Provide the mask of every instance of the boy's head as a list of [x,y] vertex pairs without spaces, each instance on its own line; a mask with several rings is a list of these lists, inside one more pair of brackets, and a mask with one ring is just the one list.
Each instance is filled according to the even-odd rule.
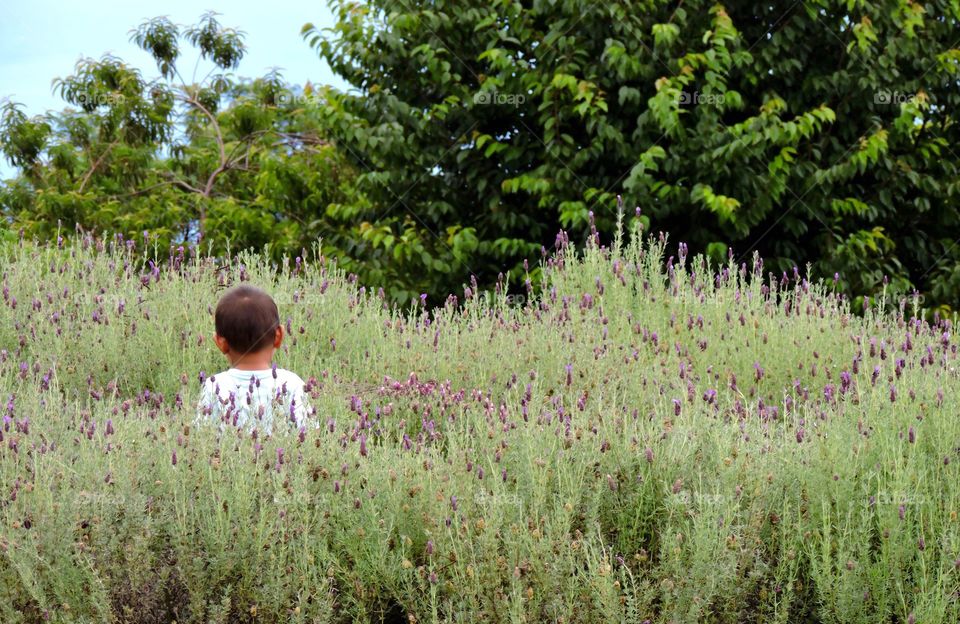
[[267,352],[272,355],[273,349],[280,347],[283,332],[277,306],[271,297],[261,289],[247,285],[240,285],[229,290],[220,298],[215,311],[216,342],[221,351],[232,359]]

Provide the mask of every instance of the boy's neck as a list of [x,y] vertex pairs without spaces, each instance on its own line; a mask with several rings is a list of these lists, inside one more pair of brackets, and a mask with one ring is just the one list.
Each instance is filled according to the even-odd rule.
[[250,353],[242,355],[227,354],[231,368],[244,371],[254,371],[267,370],[272,368],[272,349],[268,349],[261,353]]

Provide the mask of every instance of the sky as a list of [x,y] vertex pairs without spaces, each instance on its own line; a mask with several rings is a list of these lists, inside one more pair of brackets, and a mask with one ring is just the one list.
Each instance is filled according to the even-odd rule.
[[[204,12],[215,11],[221,24],[244,32],[247,52],[235,74],[240,78],[260,76],[277,67],[290,84],[330,84],[343,89],[347,87],[300,37],[300,29],[307,21],[321,27],[332,26],[335,20],[325,0],[204,0],[201,4],[187,0],[140,1],[136,0],[5,0],[0,25],[0,99],[7,98],[23,104],[28,115],[40,114],[50,109],[61,110],[66,104],[50,90],[53,78],[70,76],[77,61],[86,57],[98,58],[109,53],[140,69],[145,79],[159,75],[153,59],[129,41],[129,31],[147,19],[162,15],[181,25],[195,24]],[[13,175],[11,167],[0,157],[0,179]],[[192,73],[196,54],[181,66]],[[202,65],[197,78],[203,77],[210,65]]]

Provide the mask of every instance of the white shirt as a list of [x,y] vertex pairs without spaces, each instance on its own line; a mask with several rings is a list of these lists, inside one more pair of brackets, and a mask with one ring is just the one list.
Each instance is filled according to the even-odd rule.
[[198,407],[198,423],[217,423],[221,428],[234,427],[250,430],[256,429],[270,435],[275,425],[280,426],[284,423],[297,428],[306,425],[309,412],[307,394],[304,390],[304,381],[293,372],[280,368],[250,371],[232,368],[205,379]]

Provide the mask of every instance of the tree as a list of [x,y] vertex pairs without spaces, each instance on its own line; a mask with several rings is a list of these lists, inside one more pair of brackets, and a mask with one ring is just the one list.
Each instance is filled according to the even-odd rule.
[[957,107],[960,102],[960,6],[956,2],[856,1],[749,2],[540,0],[369,0],[331,0],[340,22],[327,33],[306,24],[303,37],[357,90],[328,96],[323,113],[328,132],[360,172],[354,208],[365,223],[361,235],[374,266],[419,275],[423,289],[452,291],[470,271],[488,281],[506,265],[522,280],[521,261],[552,244],[560,226],[585,234],[593,211],[600,230],[613,230],[618,192],[658,229],[721,261],[729,252],[741,261],[757,250],[778,273],[811,263],[817,276],[839,275],[838,286],[858,295],[918,290],[930,305],[956,306],[960,300],[960,235]]
[[[253,81],[236,80],[228,71],[237,69],[245,51],[242,33],[220,26],[214,14],[207,14],[194,26],[183,28],[162,17],[147,21],[131,32],[133,42],[153,56],[161,76],[151,81],[116,57],[80,60],[72,76],[54,81],[55,88],[72,108],[60,113],[29,118],[17,104],[7,101],[0,110],[0,150],[19,171],[18,177],[0,189],[0,204],[4,216],[31,235],[47,238],[78,227],[136,236],[147,229],[162,245],[199,240],[215,252],[271,245],[276,253],[296,252],[322,235],[336,253],[343,227],[327,213],[327,206],[341,199],[353,174],[321,132],[312,87],[292,92],[276,71]],[[205,78],[185,80],[178,65],[184,45],[191,45],[211,67]]]

